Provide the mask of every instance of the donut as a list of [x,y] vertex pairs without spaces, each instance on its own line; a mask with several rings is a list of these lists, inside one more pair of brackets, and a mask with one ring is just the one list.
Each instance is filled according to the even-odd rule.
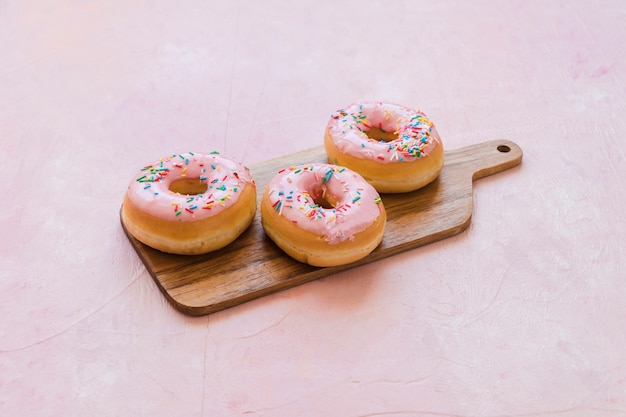
[[416,190],[435,180],[440,173],[444,162],[444,153],[442,141],[434,125],[423,112],[395,104],[380,102],[360,102],[336,111],[329,120],[324,137],[324,145],[330,163],[347,167],[359,173],[381,193],[401,193]]
[[139,241],[162,252],[184,255],[204,254],[221,248],[232,242],[251,224],[256,212],[256,185],[248,169],[241,164],[221,156],[216,152],[205,154],[190,152],[170,155],[142,168],[131,181],[124,196],[121,212],[121,219],[127,231]]
[[346,168],[328,164],[316,163],[291,166],[279,171],[266,187],[261,202],[261,222],[266,233],[273,242],[287,254],[298,261],[314,266],[323,267],[342,265],[362,259],[373,251],[381,242],[386,221],[386,212],[378,192],[357,173]]

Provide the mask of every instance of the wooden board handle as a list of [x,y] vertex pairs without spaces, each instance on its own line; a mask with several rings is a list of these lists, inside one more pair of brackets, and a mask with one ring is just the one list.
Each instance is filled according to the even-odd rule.
[[496,139],[455,150],[446,155],[446,166],[462,168],[472,173],[471,180],[476,180],[511,168],[519,164],[523,156],[522,149],[515,142],[504,139]]

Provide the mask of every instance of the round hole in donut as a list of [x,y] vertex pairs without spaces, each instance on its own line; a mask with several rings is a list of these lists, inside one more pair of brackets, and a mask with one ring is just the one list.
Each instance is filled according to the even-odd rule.
[[332,193],[328,192],[327,188],[323,186],[315,188],[311,196],[315,204],[325,209],[331,209],[335,208],[338,204],[338,199]]
[[398,133],[390,131],[386,131],[380,128],[372,126],[367,130],[363,130],[367,137],[373,140],[384,142],[390,142],[398,139]]
[[498,151],[504,153],[506,153],[510,151],[511,149],[509,146],[505,145],[499,145],[497,148]]
[[181,179],[178,179],[172,182],[169,187],[169,190],[173,192],[185,195],[194,195],[203,194],[208,189],[208,185],[204,182],[203,182],[198,178],[185,178]]

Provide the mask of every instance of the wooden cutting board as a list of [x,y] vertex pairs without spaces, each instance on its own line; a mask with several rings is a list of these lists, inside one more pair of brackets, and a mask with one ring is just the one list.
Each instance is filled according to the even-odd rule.
[[[263,232],[259,210],[253,223],[234,243],[218,251],[198,256],[171,255],[157,251],[136,240],[124,229],[132,245],[165,296],[175,308],[188,315],[206,315],[272,293],[387,257],[458,234],[470,224],[473,202],[473,180],[506,170],[519,164],[522,158],[522,150],[516,143],[506,140],[494,140],[459,149],[446,151],[444,167],[438,179],[426,187],[411,193],[382,195],[388,218],[383,240],[379,247],[364,259],[348,265],[324,268],[313,267],[296,261],[284,254]],[[257,183],[259,203],[268,181],[282,168],[301,163],[326,162],[326,155],[323,146],[266,161],[249,167]]]

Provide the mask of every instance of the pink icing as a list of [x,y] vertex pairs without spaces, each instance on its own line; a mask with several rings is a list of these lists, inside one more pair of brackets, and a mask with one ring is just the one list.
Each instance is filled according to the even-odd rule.
[[[380,197],[376,190],[358,174],[348,169],[328,164],[309,164],[294,166],[280,171],[268,184],[267,189],[274,209],[304,230],[324,236],[329,244],[336,244],[347,239],[352,240],[355,234],[369,227],[383,211]],[[334,208],[325,208],[316,203],[317,198],[322,197],[337,200]]]
[[[241,164],[222,157],[216,153],[202,154],[189,152],[189,153],[170,155],[142,168],[128,187],[128,197],[139,209],[159,218],[167,220],[177,220],[185,222],[201,220],[218,214],[232,205],[238,200],[241,190],[250,183],[254,186],[254,182],[247,168]],[[169,188],[174,181],[183,179],[197,179],[208,186],[206,191],[200,194],[186,195],[173,192]]]
[[[423,112],[394,104],[379,102],[363,102],[353,104],[343,109],[337,110],[332,116],[327,127],[329,135],[337,147],[341,152],[353,155],[362,159],[368,159],[385,163],[411,161],[427,156],[437,145],[440,141],[439,135],[434,125]],[[376,127],[384,131],[396,133],[397,139],[387,142],[377,140],[369,138],[366,133],[371,127]]]

